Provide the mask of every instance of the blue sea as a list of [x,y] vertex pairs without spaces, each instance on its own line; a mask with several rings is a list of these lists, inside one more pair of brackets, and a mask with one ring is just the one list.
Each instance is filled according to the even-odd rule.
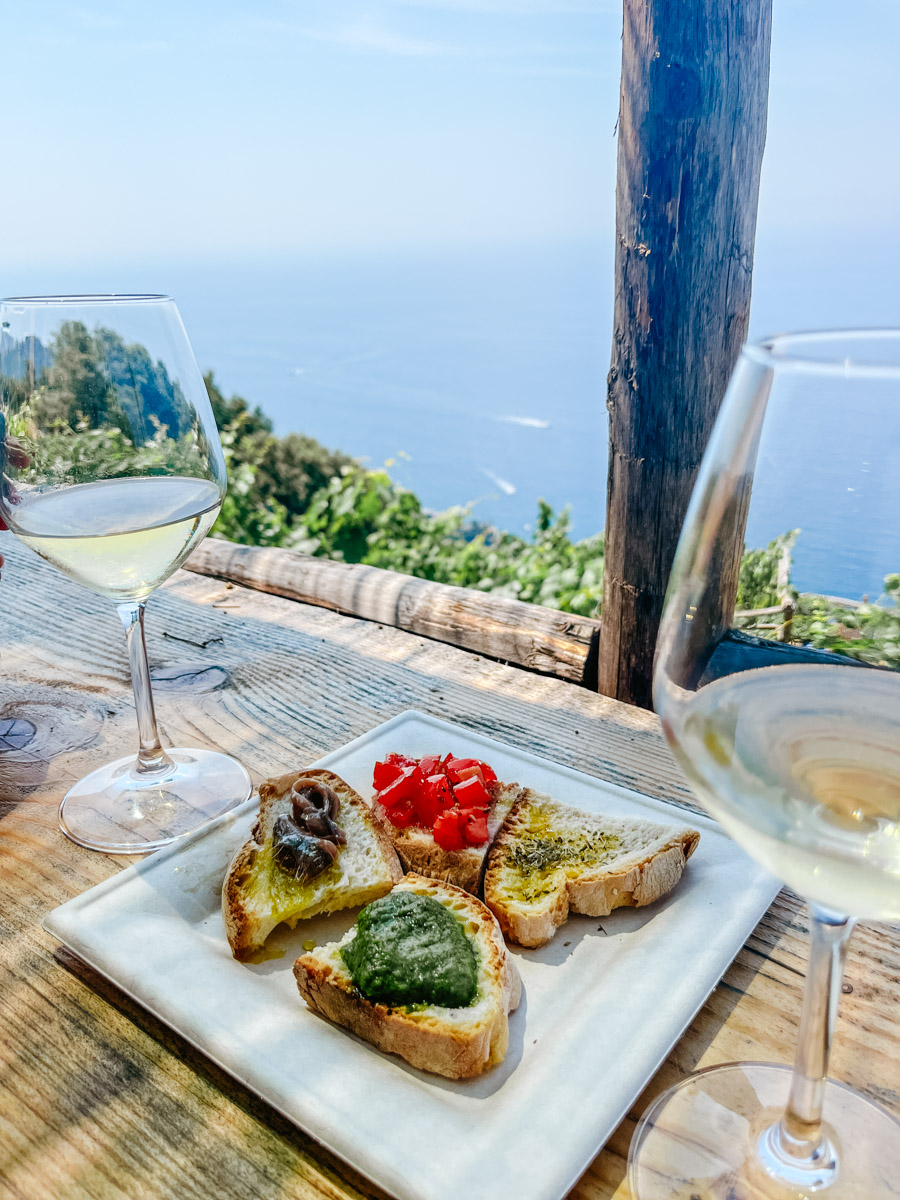
[[[525,534],[533,528],[539,497],[571,512],[573,536],[584,537],[604,527],[607,460],[606,378],[612,337],[612,245],[562,243],[412,252],[307,255],[266,262],[162,262],[81,269],[0,272],[0,294],[47,291],[168,291],[176,297],[202,368],[214,370],[220,387],[261,407],[274,421],[276,432],[303,431],[376,467],[386,463],[393,478],[416,491],[429,508],[470,505],[474,518]],[[858,595],[860,565],[869,591],[877,596],[884,573],[900,569],[900,490],[893,486],[874,509],[879,545],[863,565],[852,557],[868,502],[845,477],[859,465],[845,462],[829,424],[813,411],[788,433],[781,469],[804,477],[803,531],[797,544],[795,580],[800,586]],[[806,248],[763,238],[758,241],[751,336],[785,329],[900,324],[899,252],[881,247],[865,256],[850,237],[832,239],[826,255],[815,238]],[[756,495],[747,543],[761,545],[790,526],[790,515]],[[849,487],[850,502],[833,507],[834,487]],[[900,458],[899,424],[893,453]],[[846,421],[866,420],[850,410]]]

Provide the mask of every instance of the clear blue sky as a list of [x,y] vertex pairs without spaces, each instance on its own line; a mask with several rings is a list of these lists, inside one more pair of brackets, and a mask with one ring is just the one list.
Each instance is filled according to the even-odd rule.
[[[621,15],[620,0],[96,0],[76,3],[0,0],[0,77],[3,89],[2,267],[20,277],[26,265],[178,258],[233,258],[349,247],[612,236]],[[900,5],[882,0],[776,0],[768,145],[760,217],[760,238],[824,254],[837,244],[898,268],[900,77]]]

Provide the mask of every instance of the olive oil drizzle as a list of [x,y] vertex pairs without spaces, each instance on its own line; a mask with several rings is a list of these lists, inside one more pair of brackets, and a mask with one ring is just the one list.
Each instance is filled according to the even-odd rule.
[[608,858],[620,845],[620,839],[617,835],[599,830],[593,834],[553,830],[549,815],[538,809],[529,815],[529,820],[515,844],[506,851],[503,864],[507,871],[506,890],[520,900],[532,902],[557,890],[559,872],[567,873],[568,868],[598,865]]

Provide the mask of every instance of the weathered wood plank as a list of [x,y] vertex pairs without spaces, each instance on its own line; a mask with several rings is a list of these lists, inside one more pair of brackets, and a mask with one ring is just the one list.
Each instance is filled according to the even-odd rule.
[[[16,1200],[354,1200],[379,1193],[58,946],[39,926],[47,910],[120,869],[122,863],[65,842],[56,826],[56,806],[70,779],[134,747],[134,714],[120,624],[111,605],[74,585],[9,540],[0,594],[0,720],[27,720],[36,727],[31,742],[0,752],[0,1198]],[[256,778],[314,758],[411,706],[588,772],[690,806],[692,798],[652,715],[573,686],[384,626],[182,572],[150,600],[147,624],[151,663],[165,682],[156,696],[162,734],[167,740],[218,746],[241,757]],[[795,1036],[807,932],[805,914],[795,898],[781,895],[634,1109],[571,1193],[572,1200],[626,1200],[623,1156],[644,1101],[695,1066],[746,1057],[790,1061]],[[852,944],[832,1072],[898,1111],[895,1006],[900,988],[900,933],[864,924]]]
[[[625,0],[618,152],[614,337],[607,401],[610,417],[603,623],[600,635],[599,688],[606,694],[649,707],[653,652],[669,573],[694,480],[729,377],[748,326],[758,187],[766,126],[771,0],[695,0],[689,5],[657,0]],[[734,513],[735,538],[733,560],[720,562],[723,611],[730,615],[737,579],[743,516],[740,503]]]
[[499,596],[428,581],[373,567],[317,558],[278,548],[249,547],[209,538],[192,555],[185,567],[191,571],[233,581],[263,591],[385,624],[539,672],[582,683],[591,642],[600,629],[598,621]]

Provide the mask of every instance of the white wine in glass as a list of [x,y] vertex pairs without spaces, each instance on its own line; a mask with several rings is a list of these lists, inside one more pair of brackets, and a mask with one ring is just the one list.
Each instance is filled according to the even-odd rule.
[[[701,467],[677,552],[659,636],[654,677],[654,703],[675,752],[701,802],[742,847],[808,901],[812,918],[811,949],[794,1066],[739,1062],[702,1071],[663,1094],[641,1119],[632,1142],[628,1175],[633,1200],[875,1200],[900,1195],[900,1123],[875,1101],[826,1076],[848,942],[856,919],[900,920],[900,500],[900,330],[787,335],[743,349]],[[818,451],[798,472],[796,446],[814,424]],[[738,566],[741,544],[765,549]]]
[[738,841],[753,843],[753,855],[801,896],[834,909],[873,919],[900,920],[900,674],[805,663],[743,671],[711,682],[673,712],[669,727],[683,757],[691,761],[691,776],[707,808]]
[[180,565],[213,525],[222,503],[218,487],[213,482],[178,476],[161,476],[103,480],[32,495],[18,505],[15,515],[18,537],[44,558],[82,584],[113,599],[141,599],[150,593]]
[[126,632],[139,729],[139,754],[98,769],[72,787],[60,805],[61,830],[81,845],[113,852],[141,852],[156,849],[248,798],[252,786],[246,771],[234,758],[207,749],[163,748],[157,731],[143,631],[145,598],[177,569],[212,527],[226,492],[225,465],[207,392],[174,302],[165,295],[22,297],[0,301],[0,517],[23,542],[67,575],[115,602]]

